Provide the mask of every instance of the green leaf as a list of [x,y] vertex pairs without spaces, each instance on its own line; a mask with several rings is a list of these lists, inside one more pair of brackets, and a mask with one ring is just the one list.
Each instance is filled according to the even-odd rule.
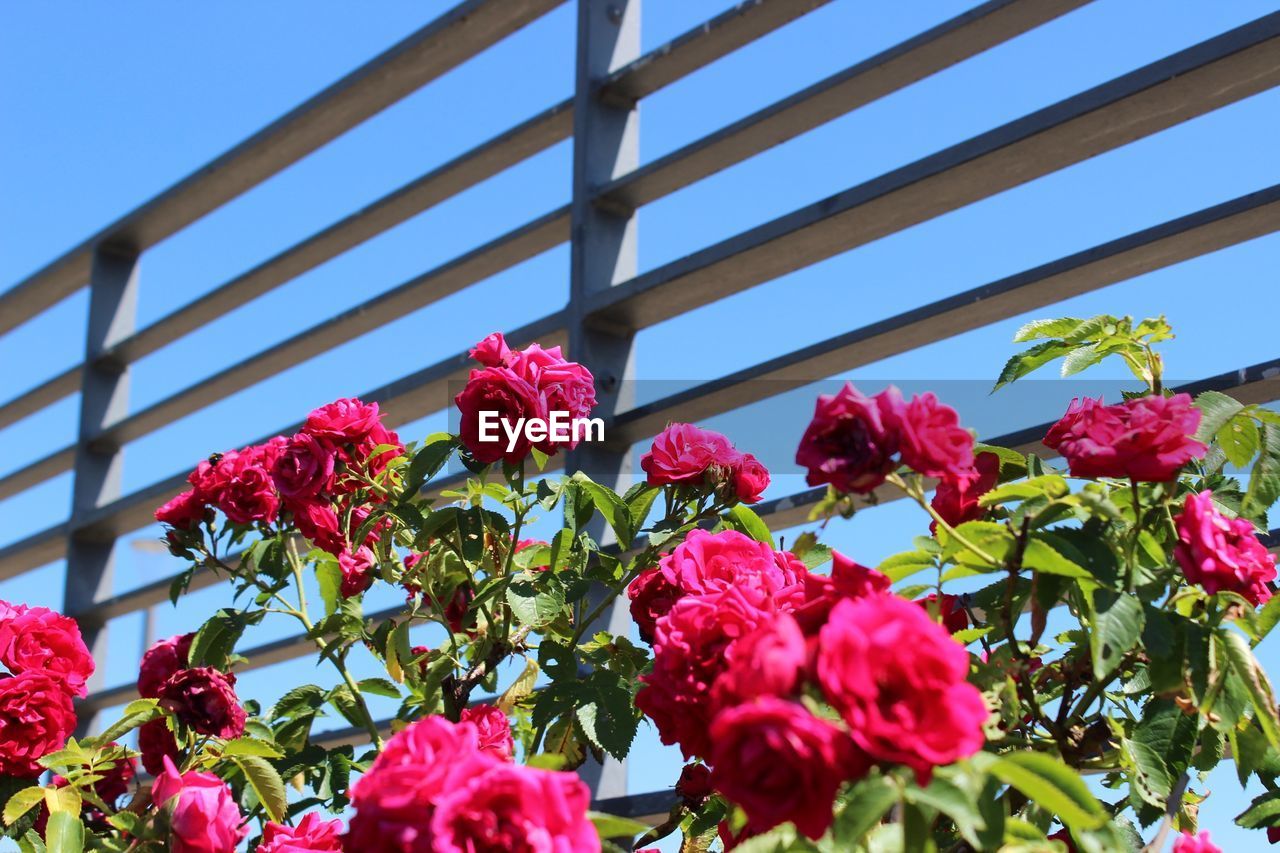
[[341,569],[336,559],[325,559],[317,563],[315,570],[322,602],[324,606],[326,616],[332,615],[336,611],[340,596],[342,577]]
[[631,488],[624,496],[624,500],[627,504],[632,518],[632,529],[636,531],[640,530],[647,519],[653,503],[662,490],[642,481]]
[[574,532],[567,528],[562,528],[553,536],[550,547],[550,560],[548,566],[548,574],[554,574],[563,565],[569,554],[574,540]]
[[1065,318],[1036,320],[1025,324],[1017,330],[1013,339],[1013,343],[1023,343],[1041,338],[1058,339],[1065,338],[1081,326],[1084,322],[1081,318],[1067,317]]
[[1124,656],[1138,641],[1144,625],[1144,614],[1141,602],[1137,597],[1105,589],[1096,589],[1091,600],[1093,629],[1091,635],[1091,651],[1095,679],[1102,679],[1114,671]]
[[1280,428],[1270,424],[1263,424],[1261,428],[1261,451],[1251,473],[1246,493],[1241,506],[1241,515],[1250,518],[1264,516],[1267,511],[1280,497]]
[[1246,415],[1232,418],[1215,436],[1229,463],[1240,469],[1246,468],[1258,452],[1260,445],[1260,432],[1257,424],[1252,418]]
[[1023,793],[1027,797],[1055,815],[1070,829],[1084,831],[1100,827],[1108,820],[1108,813],[1099,801],[1095,798],[1079,775],[1060,760],[1045,753],[1029,752],[1013,752],[1000,757],[993,756],[988,753],[979,753],[970,761]]
[[288,804],[284,784],[275,768],[262,757],[251,755],[237,755],[229,757],[241,770],[269,816],[273,821],[282,822],[288,810]]
[[881,562],[879,570],[896,583],[921,571],[935,567],[934,555],[921,551],[911,551],[894,555]]
[[1243,681],[1253,705],[1256,719],[1272,748],[1280,749],[1280,715],[1272,687],[1265,673],[1255,657],[1246,640],[1238,633],[1226,628],[1219,630],[1217,636],[1222,645],[1225,656],[1232,668]]
[[1171,791],[1173,783],[1168,767],[1158,750],[1153,745],[1140,741],[1121,739],[1121,746],[1132,769],[1131,777],[1135,790],[1141,799],[1158,808],[1164,808]]
[[504,713],[510,714],[516,704],[533,693],[534,688],[540,669],[536,660],[531,658],[526,658],[526,664],[520,675],[495,702],[496,707]]
[[192,667],[209,666],[219,669],[225,669],[229,662],[229,658],[237,642],[248,624],[255,623],[261,619],[261,610],[256,618],[250,613],[242,613],[238,610],[223,608],[201,626],[191,644],[189,655],[189,662]]
[[1245,408],[1242,404],[1225,394],[1210,390],[1202,393],[1196,397],[1194,404],[1201,412],[1201,421],[1196,433],[1196,438],[1206,443],[1210,440],[1230,421]]
[[523,625],[538,627],[546,625],[555,620],[565,607],[565,596],[563,588],[556,582],[543,582],[541,577],[537,581],[521,580],[514,581],[507,587],[506,598],[516,619]]
[[1255,624],[1258,635],[1258,640],[1254,642],[1255,646],[1265,638],[1280,620],[1280,596],[1273,596],[1257,614]]
[[267,758],[280,758],[284,754],[276,745],[258,738],[247,736],[243,736],[226,743],[223,750],[223,755],[227,757],[236,756],[259,756]]
[[631,838],[650,829],[650,825],[627,818],[594,811],[587,811],[587,817],[595,827],[600,838],[604,840],[618,838]]
[[1071,578],[1093,578],[1088,570],[1062,555],[1039,534],[1033,534],[1027,543],[1023,556],[1023,567],[1041,572]]
[[854,785],[846,798],[843,808],[836,817],[832,829],[832,834],[838,850],[852,850],[879,822],[898,800],[898,791],[889,778],[878,775],[865,778]]
[[1020,501],[1042,497],[1053,499],[1065,496],[1069,491],[1066,481],[1061,475],[1051,474],[1000,485],[979,497],[979,506],[992,506],[1011,501]]
[[1234,819],[1237,824],[1248,829],[1254,829],[1275,826],[1280,826],[1280,791],[1268,791],[1253,800],[1247,809]]
[[759,542],[774,546],[774,540],[771,532],[767,525],[754,511],[744,504],[737,504],[728,510],[727,515],[728,519],[735,528]]
[[361,680],[357,683],[362,693],[396,699],[401,698],[401,694],[395,683],[385,678],[372,677]]
[[161,716],[162,712],[158,707],[157,699],[139,699],[131,702],[125,707],[120,719],[113,723],[99,735],[91,739],[86,739],[85,744],[106,744],[119,739],[122,735],[151,721]]
[[631,510],[621,497],[611,490],[592,481],[579,471],[574,475],[575,479],[590,498],[592,502],[613,530],[616,540],[623,549],[629,548],[634,538]]
[[981,804],[972,794],[942,776],[935,776],[927,788],[909,788],[906,792],[906,799],[910,802],[932,808],[950,817],[965,840],[976,849],[983,849],[983,843],[980,836],[986,828],[986,822],[979,809]]
[[1061,368],[1061,376],[1065,378],[1080,372],[1097,363],[1111,351],[1097,344],[1092,344],[1074,349],[1065,357]]
[[619,760],[623,760],[628,753],[638,728],[638,719],[633,704],[633,694],[623,685],[621,677],[614,673],[598,670],[589,678],[587,685],[592,699],[577,709],[577,721],[589,740]]
[[22,789],[13,794],[5,805],[3,812],[3,820],[6,826],[11,826],[26,813],[44,800],[44,789],[37,785]]
[[1010,358],[1002,370],[993,388],[992,392],[1032,372],[1059,357],[1064,356],[1075,348],[1074,345],[1055,340],[1051,340],[1036,345]]
[[82,853],[84,846],[84,828],[78,816],[67,812],[56,812],[49,815],[45,837],[47,850],[51,853]]
[[417,494],[424,484],[441,469],[457,446],[457,439],[448,433],[438,432],[427,437],[423,446],[418,448],[410,465],[402,493],[402,500]]
[[289,691],[276,702],[269,714],[270,719],[276,719],[312,714],[318,710],[325,702],[323,689],[315,685],[302,685]]

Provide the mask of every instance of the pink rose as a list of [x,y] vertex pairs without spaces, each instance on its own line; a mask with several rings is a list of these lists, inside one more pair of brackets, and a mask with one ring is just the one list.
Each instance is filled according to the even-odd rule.
[[137,684],[139,695],[143,698],[158,698],[161,685],[177,671],[188,667],[189,650],[195,634],[187,633],[156,642],[143,654]]
[[1273,595],[1269,584],[1276,579],[1275,557],[1258,540],[1252,525],[1242,518],[1228,519],[1219,512],[1213,504],[1211,491],[1187,495],[1182,512],[1174,517],[1178,535],[1175,555],[1187,579],[1201,586],[1211,594],[1227,591],[1238,593],[1256,606],[1266,603]]
[[392,736],[369,770],[351,787],[350,795],[357,814],[351,818],[345,844],[348,850],[368,850],[383,853],[435,853],[439,848],[433,844],[431,822],[436,806],[446,795],[463,787],[468,781],[501,762],[490,754],[480,752],[477,728],[471,723],[452,723],[440,716],[429,716],[415,722]]
[[795,610],[793,614],[806,636],[814,636],[828,620],[830,612],[837,602],[846,598],[861,598],[885,592],[891,587],[891,579],[877,570],[863,566],[839,552],[832,551],[833,563],[831,574],[826,576],[810,573],[805,576],[804,600]]
[[1045,445],[1059,451],[1067,461],[1074,476],[1124,478],[1144,482],[1168,482],[1188,461],[1205,455],[1207,446],[1193,438],[1202,415],[1192,404],[1191,397],[1184,393],[1170,397],[1152,396],[1134,399],[1114,406],[1088,405],[1069,412],[1046,436]]
[[280,503],[270,472],[280,451],[279,444],[269,443],[215,456],[199,465],[189,478],[198,497],[220,509],[232,523],[243,524],[274,521]]
[[340,592],[343,598],[349,598],[360,594],[369,589],[374,580],[377,558],[368,547],[361,547],[354,554],[344,550],[337,559],[342,575]]
[[1052,449],[1057,448],[1079,421],[1083,414],[1095,408],[1103,406],[1103,400],[1101,396],[1096,400],[1086,397],[1072,399],[1065,414],[1058,422],[1051,426],[1043,441],[1046,446]]
[[599,853],[601,845],[597,832],[587,817],[591,792],[576,775],[505,764],[500,764],[468,779],[441,798],[431,819],[431,828],[435,841],[434,849],[440,853],[477,853],[482,850],[551,853]]
[[840,712],[857,744],[875,760],[903,764],[914,770],[921,785],[927,784],[935,766],[948,764],[977,752],[984,743],[983,728],[989,713],[980,691],[966,681],[969,669],[969,654],[917,604],[888,594],[842,601],[833,608],[829,621],[820,631],[815,674],[829,702]]
[[273,479],[279,493],[287,499],[301,501],[314,498],[319,492],[331,490],[334,473],[334,453],[310,433],[300,432],[292,437],[284,450],[277,459],[272,472]]
[[155,510],[154,515],[156,521],[178,530],[187,530],[196,527],[205,521],[208,514],[205,502],[197,493],[194,488],[176,496]]
[[870,399],[859,393],[852,384],[847,383],[836,395],[819,395],[813,417],[802,438],[796,456],[797,464],[807,469],[807,483],[812,486],[830,484],[840,492],[866,494],[878,487],[895,467],[894,457],[898,449],[898,437],[884,420],[890,398],[883,392]]
[[141,762],[147,773],[157,777],[164,769],[164,762],[166,758],[174,762],[178,761],[180,754],[175,738],[164,719],[157,719],[142,725],[138,730],[138,749],[141,754]]
[[1222,850],[1211,841],[1210,834],[1207,830],[1202,830],[1194,835],[1189,832],[1184,831],[1174,840],[1173,853],[1222,853]]
[[30,671],[0,678],[0,775],[34,779],[45,771],[38,763],[38,759],[63,748],[75,728],[76,718],[70,693],[60,681],[43,671]]
[[[515,443],[508,448],[507,428],[514,429],[522,419],[536,418],[545,419],[549,416],[545,401],[536,387],[507,367],[489,367],[482,370],[473,370],[465,387],[454,399],[460,413],[459,440],[477,461],[488,464],[501,460],[518,465],[530,452],[532,445],[527,439],[524,430],[520,430]],[[483,439],[480,427],[481,413],[489,413],[489,431]]]
[[742,453],[731,466],[731,473],[734,493],[738,500],[745,503],[755,503],[761,500],[770,482],[769,470],[751,453]]
[[708,755],[710,744],[708,735],[713,711],[709,700],[715,680],[724,672],[726,651],[732,642],[754,631],[775,609],[772,599],[750,596],[737,586],[730,586],[719,594],[687,596],[678,601],[666,615],[658,620],[655,631],[653,670],[640,679],[644,685],[636,697],[636,705],[654,721],[663,744],[679,744],[686,759]]
[[885,422],[898,433],[902,462],[914,470],[926,476],[955,481],[966,480],[974,475],[974,437],[959,424],[959,416],[954,409],[939,402],[932,392],[913,396],[910,402],[904,402],[896,388],[890,387],[886,393]]
[[87,694],[86,683],[95,670],[95,664],[82,638],[77,622],[73,619],[43,607],[14,606],[0,601],[0,662],[14,675],[29,671],[43,672],[62,682],[72,694],[83,697]]
[[864,776],[870,767],[866,758],[856,749],[848,734],[830,723],[816,718],[802,704],[766,697],[722,712],[712,725],[712,782],[715,788],[746,811],[749,833],[761,833],[788,821],[809,838],[819,839],[832,823],[834,795],[845,780]]
[[326,503],[311,501],[300,502],[286,501],[286,508],[292,513],[294,524],[298,531],[319,548],[333,555],[341,554],[346,548],[346,539],[340,528],[340,521],[336,512]]
[[481,704],[464,709],[460,716],[460,722],[471,723],[477,728],[479,749],[505,761],[512,761],[514,753],[514,743],[507,715],[493,705]]
[[712,693],[715,708],[726,708],[760,697],[789,697],[798,689],[807,661],[806,639],[798,623],[789,613],[773,613],[753,631],[730,645],[725,652],[725,670],[714,683]]
[[[596,404],[593,376],[585,366],[563,359],[559,346],[544,350],[537,343],[510,357],[511,369],[536,388],[544,401],[548,414],[564,412],[570,421],[588,417]],[[577,445],[570,430],[570,440],[558,442],[549,437],[534,444],[542,452],[552,454],[561,449],[571,449]]]
[[675,790],[678,796],[692,809],[700,808],[703,802],[713,793],[710,768],[703,764],[688,764],[683,768],[675,786]]
[[271,822],[265,824],[262,841],[255,853],[305,853],[305,851],[324,851],[324,853],[342,853],[342,836],[343,826],[340,820],[322,820],[317,813],[312,812],[305,815],[296,826],[291,827]]
[[659,562],[659,569],[668,583],[686,594],[718,593],[732,586],[755,597],[769,597],[785,603],[798,602],[802,597],[806,570],[800,561],[781,560],[771,547],[734,530],[726,530],[714,534],[696,528],[689,533],[685,540]]
[[378,403],[367,404],[355,398],[342,398],[312,411],[306,419],[302,431],[314,437],[331,450],[336,450],[347,445],[358,444],[368,436],[380,422]]
[[513,356],[513,352],[507,344],[501,332],[493,332],[478,343],[469,352],[469,357],[487,367],[509,366]]
[[180,670],[169,678],[159,689],[159,705],[171,713],[197,733],[227,739],[236,738],[243,734],[247,717],[234,691],[235,674],[225,674],[211,667],[199,667]]
[[163,772],[157,776],[151,791],[153,805],[161,809],[174,800],[170,822],[170,849],[176,853],[232,853],[247,834],[247,829],[241,826],[242,818],[229,787],[214,774],[195,770],[180,774],[171,760],[165,757]]
[[942,625],[951,634],[967,629],[970,623],[968,614],[963,605],[962,598],[943,592],[940,602],[937,593],[931,593],[916,602],[928,613],[931,619],[935,619],[934,612],[935,607]]
[[[931,507],[950,527],[956,527],[966,522],[981,519],[987,510],[979,505],[979,498],[994,488],[999,481],[1000,459],[995,453],[985,452],[977,455],[973,475],[959,480],[945,479],[940,482],[931,501]],[[930,523],[930,533],[936,533],[937,521]]]
[[[374,479],[386,469],[391,461],[404,453],[404,447],[397,433],[386,429],[381,423],[377,423],[362,441],[339,451],[339,456],[347,467],[361,473],[366,477]],[[347,493],[364,487],[364,481],[358,477],[346,477],[341,481]],[[378,451],[379,447],[390,448]],[[377,500],[381,499],[373,496]]]
[[717,472],[729,472],[740,456],[726,437],[719,433],[701,429],[688,423],[672,423],[654,439],[650,450],[641,457],[641,468],[647,473],[647,482],[652,486],[675,485],[703,485],[708,479],[717,480]]
[[679,587],[669,582],[659,568],[653,567],[644,570],[632,581],[627,590],[627,595],[631,602],[630,613],[638,628],[641,638],[647,642],[652,642],[656,624],[684,594]]

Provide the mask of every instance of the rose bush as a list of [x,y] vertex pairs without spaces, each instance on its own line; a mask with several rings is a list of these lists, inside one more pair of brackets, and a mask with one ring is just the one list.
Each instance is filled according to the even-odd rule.
[[[1196,824],[1207,772],[1231,755],[1242,784],[1258,779],[1265,790],[1237,819],[1269,841],[1280,840],[1280,711],[1253,650],[1280,620],[1266,514],[1280,495],[1280,415],[1209,390],[1193,398],[1165,390],[1157,344],[1171,335],[1163,321],[1105,317],[1034,322],[1017,335],[1033,346],[1006,364],[997,388],[1061,356],[1070,372],[1109,356],[1124,360],[1138,383],[1117,403],[1073,400],[1032,455],[980,443],[936,394],[862,393],[851,385],[820,398],[794,457],[811,484],[828,486],[807,530],[784,547],[753,509],[771,481],[765,464],[722,434],[673,422],[641,454],[643,481],[620,493],[583,475],[538,476],[550,455],[575,450],[574,440],[482,435],[482,412],[508,417],[589,416],[596,400],[590,372],[554,348],[513,349],[496,333],[471,350],[477,366],[456,398],[461,430],[404,445],[373,402],[344,398],[312,411],[296,434],[211,456],[194,467],[187,490],[156,509],[169,551],[189,564],[171,589],[175,602],[198,572],[227,578],[237,598],[193,632],[157,642],[140,661],[135,700],[99,733],[76,738],[75,700],[85,695],[94,665],[74,620],[43,608],[0,605],[0,765],[5,833],[25,851],[420,851],[569,853],[644,848],[678,832],[684,850],[936,850],[1075,851],[1219,849]],[[664,816],[651,825],[594,813],[579,768],[626,756],[642,724],[686,758]],[[256,662],[237,653],[249,631],[267,619],[293,621],[299,641],[314,644],[320,674],[266,706],[237,693],[237,674]],[[918,506],[920,529],[910,548],[870,567],[817,541],[830,520],[900,497]],[[606,630],[614,602],[630,609],[640,641]],[[364,598],[385,587],[404,605],[369,615]],[[410,632],[430,623],[441,640],[430,646],[411,641]],[[545,541],[527,535],[538,516],[555,520]],[[325,737],[327,715],[359,734]],[[376,717],[372,699],[397,703],[390,720]],[[357,657],[378,674],[357,678]],[[452,459],[463,474],[439,476]]]

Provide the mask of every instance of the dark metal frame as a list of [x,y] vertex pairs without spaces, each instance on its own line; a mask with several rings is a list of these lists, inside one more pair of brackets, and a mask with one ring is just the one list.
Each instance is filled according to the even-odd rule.
[[[97,655],[104,651],[106,621],[163,602],[169,580],[110,596],[111,553],[117,537],[151,523],[151,510],[184,482],[178,474],[126,495],[119,486],[123,446],[201,408],[565,242],[571,245],[570,299],[565,307],[508,333],[514,343],[562,344],[596,374],[610,446],[585,448],[556,463],[627,475],[628,446],[654,435],[669,419],[700,420],[808,383],[1095,289],[1280,230],[1280,185],[1267,188],[843,334],[640,407],[627,400],[634,334],[644,328],[1118,147],[1280,84],[1280,13],[1269,15],[1051,106],[645,273],[637,274],[635,235],[638,208],[1087,4],[1088,0],[992,0],[645,165],[639,162],[639,104],[645,97],[828,2],[824,0],[748,0],[647,54],[639,52],[640,0],[579,0],[574,95],[377,200],[142,329],[134,329],[138,257],[145,251],[557,6],[564,0],[466,0],[269,126],[0,295],[0,335],[83,287],[91,289],[84,362],[0,406],[1,428],[80,391],[81,413],[77,441],[0,478],[0,500],[72,470],[74,498],[68,520],[0,549],[0,579],[67,559],[66,610],[80,620]],[[571,202],[137,412],[128,408],[129,366],[198,328],[538,152],[570,138],[574,146]],[[458,353],[362,396],[381,403],[393,427],[447,407],[449,384],[465,377],[469,359]],[[625,766],[613,761],[585,770],[602,809],[652,819],[671,808],[671,792],[626,796]],[[1280,363],[1272,362],[1198,382],[1188,390],[1225,389],[1246,403],[1280,400]],[[811,490],[762,505],[761,514],[775,530],[801,522],[822,491]],[[270,665],[305,653],[305,638],[291,637],[247,651],[252,666]],[[96,686],[82,706],[87,715],[132,697],[133,685]],[[1043,428],[1001,437],[1012,446],[1033,450]],[[615,630],[625,630],[626,611],[618,607],[604,618]],[[323,734],[327,742],[359,738],[359,732]],[[208,572],[195,575],[193,589],[215,582]]]

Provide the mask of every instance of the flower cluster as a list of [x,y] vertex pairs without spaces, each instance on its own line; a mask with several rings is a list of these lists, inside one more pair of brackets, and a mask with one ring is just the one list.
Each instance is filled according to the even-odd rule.
[[574,439],[560,440],[549,434],[539,440],[532,440],[523,431],[510,443],[504,435],[493,441],[482,438],[481,414],[490,413],[514,430],[516,424],[533,420],[548,422],[554,413],[562,413],[570,420],[586,418],[597,404],[593,378],[586,366],[564,359],[558,346],[545,349],[535,343],[523,350],[511,350],[501,334],[495,332],[476,345],[469,353],[482,367],[471,371],[467,384],[454,400],[460,412],[459,439],[475,460],[486,464],[502,460],[510,464],[519,464],[535,449],[549,456],[563,449],[572,449],[578,443]]
[[351,791],[356,813],[350,822],[345,848],[385,851],[389,853],[469,853],[481,850],[544,850],[550,853],[590,853],[601,850],[598,835],[586,816],[591,793],[574,774],[528,768],[510,763],[510,733],[501,731],[506,719],[500,713],[484,712],[478,726],[475,717],[452,723],[440,716],[430,716],[413,723],[395,735]]
[[[679,744],[686,757],[709,761],[713,786],[744,809],[750,833],[759,833],[788,820],[809,837],[820,837],[831,822],[833,797],[844,782],[862,777],[874,763],[906,765],[926,780],[934,767],[968,756],[982,747],[987,710],[980,692],[966,681],[970,657],[922,607],[887,593],[888,578],[837,554],[831,577],[816,576],[791,556],[730,530],[714,534],[696,531],[661,561],[656,573],[638,578],[631,592],[636,621],[652,620],[654,666],[635,702],[655,723],[663,742]],[[798,699],[816,692],[832,707],[840,722],[816,716]]]
[[655,438],[650,449],[641,457],[641,468],[645,471],[647,483],[653,486],[686,486],[717,491],[726,497],[728,502],[756,503],[760,500],[770,481],[768,470],[754,455],[737,450],[725,435],[686,423],[672,423]]
[[[158,641],[142,657],[137,685],[140,697],[158,699],[160,707],[171,713],[194,733],[226,739],[238,738],[244,732],[247,718],[234,690],[235,676],[210,667],[190,667],[188,661],[193,634],[185,634]],[[139,748],[144,768],[153,775],[162,772],[165,760],[177,760],[179,752],[177,743],[165,720],[157,719],[143,725],[139,733]]]
[[1182,466],[1206,453],[1207,446],[1193,437],[1200,423],[1201,414],[1187,393],[1170,396],[1154,395],[1131,399],[1121,404],[1109,406],[1089,398],[1073,400],[1066,414],[1050,430],[1043,441],[1046,446],[1059,452],[1068,461],[1073,476],[1122,478],[1142,482],[1165,482],[1171,480]]
[[9,672],[0,676],[0,775],[33,779],[44,771],[39,759],[63,747],[77,724],[72,698],[86,696],[86,683],[94,671],[94,664],[75,620],[45,608],[11,604],[0,600],[0,662]]
[[1175,555],[1187,579],[1201,586],[1210,593],[1227,591],[1239,594],[1256,606],[1266,603],[1272,596],[1269,584],[1276,579],[1276,559],[1259,540],[1252,525],[1242,518],[1227,518],[1214,507],[1212,492],[1206,491],[1186,496],[1182,512],[1174,518],[1178,535]]

